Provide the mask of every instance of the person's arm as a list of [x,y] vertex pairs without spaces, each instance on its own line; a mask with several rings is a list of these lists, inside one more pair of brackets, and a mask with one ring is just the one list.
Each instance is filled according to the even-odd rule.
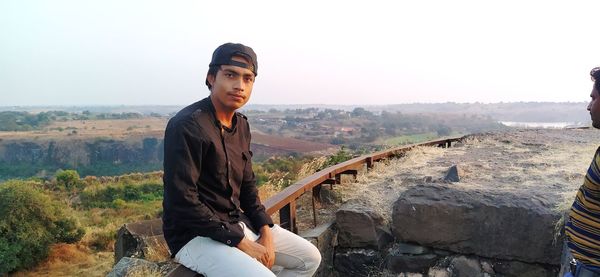
[[[263,226],[267,225],[272,228],[273,222],[270,216],[266,212],[265,206],[261,203],[256,185],[256,178],[252,168],[252,160],[251,162],[252,155],[250,151],[244,151],[242,154],[245,161],[245,166],[243,174],[243,178],[240,189],[240,206],[244,212],[244,214],[248,216],[255,230],[260,230]],[[247,141],[249,150],[250,140],[251,140],[250,135],[249,126],[246,121],[247,132],[248,136]]]
[[[265,207],[261,203],[256,185],[256,178],[252,168],[251,152],[244,151],[242,154],[245,161],[245,166],[243,174],[243,178],[240,189],[240,205],[245,214],[248,216],[255,230],[259,231],[260,236],[256,243],[264,247],[264,251],[258,259],[268,268],[271,268],[274,263],[275,257],[273,240],[270,229],[273,225],[273,222],[271,218],[266,212]],[[249,126],[246,121],[246,126],[248,137],[247,143],[249,148],[251,139],[250,137]]]
[[209,237],[230,246],[237,246],[245,235],[240,225],[221,221],[198,197],[197,182],[200,176],[202,167],[203,142],[200,138],[201,132],[196,122],[190,120],[176,122],[167,126],[164,143],[164,195],[163,206],[165,213],[169,213],[172,223],[176,226],[187,229],[195,235]]
[[270,269],[273,265],[275,260],[274,245],[270,227],[267,225],[262,226],[259,231],[260,233],[260,237],[256,242],[265,247],[265,252],[262,257],[261,261],[266,267]]

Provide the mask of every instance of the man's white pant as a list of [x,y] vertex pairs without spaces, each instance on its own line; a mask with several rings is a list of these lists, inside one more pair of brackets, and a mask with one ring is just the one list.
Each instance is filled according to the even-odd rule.
[[[208,277],[228,276],[312,276],[319,266],[321,259],[320,252],[314,245],[303,238],[275,224],[271,229],[275,251],[275,264],[272,272],[261,263],[235,247],[231,247],[207,237],[198,236],[187,243],[175,256],[176,261],[189,268]],[[240,223],[244,229],[245,237],[254,241],[258,240],[258,235],[251,231],[244,223]]]

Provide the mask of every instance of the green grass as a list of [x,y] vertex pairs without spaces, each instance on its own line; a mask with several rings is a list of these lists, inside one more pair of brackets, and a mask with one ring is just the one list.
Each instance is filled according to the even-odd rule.
[[437,133],[433,132],[428,132],[430,133],[425,133],[399,136],[385,139],[384,138],[383,144],[391,146],[393,146],[409,144],[421,142],[432,140],[438,137]]

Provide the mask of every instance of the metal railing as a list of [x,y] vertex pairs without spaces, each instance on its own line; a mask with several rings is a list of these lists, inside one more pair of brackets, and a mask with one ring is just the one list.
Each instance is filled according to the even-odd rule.
[[388,158],[402,156],[406,152],[417,146],[436,146],[445,148],[451,147],[452,143],[463,139],[466,137],[453,137],[402,146],[369,154],[354,158],[336,165],[331,166],[326,168],[300,180],[271,197],[264,202],[268,214],[272,215],[279,211],[280,225],[281,226],[295,233],[298,233],[296,221],[296,203],[298,198],[308,191],[312,191],[312,204],[313,224],[317,226],[317,207],[321,202],[320,193],[322,185],[327,184],[341,184],[341,175],[346,174],[351,174],[356,178],[358,171],[366,165],[367,170],[373,167],[374,163]]

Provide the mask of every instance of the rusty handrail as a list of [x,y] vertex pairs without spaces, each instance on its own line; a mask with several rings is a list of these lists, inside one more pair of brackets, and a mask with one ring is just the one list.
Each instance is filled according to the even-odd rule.
[[366,164],[367,169],[372,168],[374,162],[394,156],[399,156],[417,146],[427,146],[450,147],[452,142],[460,141],[466,137],[453,137],[402,146],[373,153],[354,158],[338,164],[330,166],[298,181],[271,197],[265,200],[264,204],[269,215],[274,215],[278,210],[280,213],[280,226],[297,233],[296,218],[296,200],[307,191],[312,190],[313,194],[313,222],[316,226],[316,202],[320,202],[320,189],[322,184],[339,184],[341,174],[353,174],[356,178],[357,170]]

